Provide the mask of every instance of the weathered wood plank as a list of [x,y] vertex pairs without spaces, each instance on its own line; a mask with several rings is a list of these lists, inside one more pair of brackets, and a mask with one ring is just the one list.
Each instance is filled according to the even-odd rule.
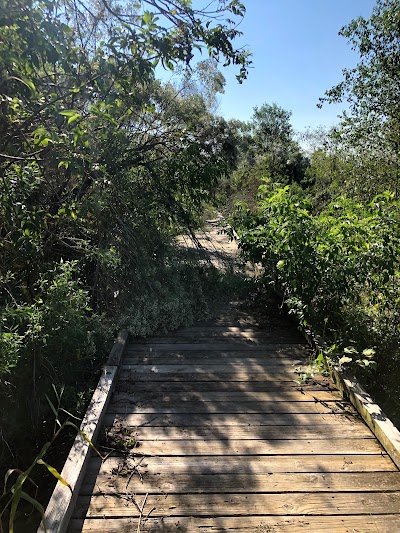
[[102,474],[98,475],[96,471],[89,470],[86,475],[81,491],[81,495],[93,495],[120,493],[125,493],[129,490],[138,494],[155,493],[203,493],[207,494],[216,493],[265,493],[318,492],[383,492],[400,490],[400,472],[390,472],[302,473],[296,473],[252,474],[251,478],[246,474],[239,473],[212,475],[207,474],[194,476],[190,474],[162,474],[152,475],[144,473],[142,481],[136,474],[128,483],[128,476]]
[[158,391],[149,386],[148,391],[114,392],[112,399],[113,404],[120,401],[127,400],[134,401],[142,405],[149,402],[153,405],[162,404],[173,401],[181,403],[196,401],[196,400],[207,403],[227,401],[232,402],[294,402],[343,402],[342,397],[338,391],[316,390],[295,390],[297,389],[255,392],[245,390],[239,391],[184,391]]
[[188,334],[192,333],[198,335],[206,336],[215,333],[227,333],[237,335],[257,333],[261,335],[268,335],[281,332],[279,331],[287,332],[293,335],[294,334],[300,335],[300,333],[296,331],[292,324],[286,327],[281,326],[274,326],[262,327],[258,325],[246,326],[248,325],[240,326],[218,324],[218,319],[216,319],[211,322],[200,325],[197,321],[195,325],[184,327],[174,331],[174,336],[181,333]]
[[138,350],[136,345],[130,345],[125,351],[125,357],[143,357],[150,356],[162,358],[173,358],[171,357],[191,359],[196,357],[208,360],[218,358],[224,359],[231,358],[268,358],[289,358],[293,359],[310,357],[312,353],[308,347],[296,345],[285,345],[275,344],[268,347],[264,347],[260,349],[256,347],[244,347],[240,350],[222,350],[212,349],[204,350],[200,349],[196,346],[190,350],[183,350],[178,347],[173,347],[169,350],[160,350],[159,346],[155,347],[147,347],[145,350],[141,344]]
[[[293,344],[304,345],[304,341],[300,336],[287,333],[282,331],[280,334],[274,334],[267,337],[233,336],[211,336],[206,338],[198,337],[183,337],[173,336],[141,338],[137,338],[137,345],[150,346],[164,345],[168,344],[175,347],[189,343],[193,346],[198,346],[206,343],[218,346],[227,343],[234,345],[246,347],[251,346],[263,347],[271,345],[271,343]],[[134,340],[130,345],[135,346]]]
[[123,330],[119,332],[109,356],[107,363],[107,366],[118,366],[125,349],[129,336],[128,330]]
[[242,365],[252,365],[276,368],[280,368],[297,366],[309,364],[309,358],[305,357],[300,358],[290,357],[292,358],[272,357],[262,354],[256,357],[250,356],[245,357],[243,354],[236,356],[234,351],[230,356],[219,356],[217,352],[213,352],[211,356],[206,352],[202,355],[193,355],[190,353],[185,355],[168,354],[164,353],[160,354],[137,354],[132,356],[128,356],[123,359],[122,365],[193,365],[202,365],[206,364],[212,369],[214,365],[219,365],[239,367]]
[[[122,367],[120,372],[121,376],[121,381],[129,380],[130,382],[149,381],[157,382],[160,381],[166,381],[170,382],[187,380],[188,381],[216,381],[219,383],[229,381],[235,382],[242,381],[246,382],[251,381],[267,382],[270,381],[292,381],[298,385],[297,381],[300,376],[294,371],[287,370],[283,371],[256,371],[248,371],[232,370],[218,371],[210,369],[204,369],[204,372],[200,369],[189,372],[174,372],[136,371],[133,369],[127,369]],[[312,380],[319,381],[318,376],[314,376]]]
[[173,332],[173,336],[156,336],[148,339],[138,338],[138,342],[152,343],[154,342],[165,342],[165,339],[174,339],[175,343],[181,339],[193,339],[197,342],[204,338],[211,339],[233,339],[235,340],[246,339],[258,341],[260,339],[271,339],[284,338],[293,339],[294,342],[299,342],[304,343],[304,340],[299,333],[293,328],[272,328],[266,329],[243,327],[204,326],[206,327],[189,327],[179,330]]
[[222,439],[192,440],[166,440],[144,441],[136,440],[137,446],[131,451],[141,454],[153,456],[176,456],[233,455],[249,456],[264,455],[311,455],[318,454],[341,455],[360,454],[375,455],[384,452],[383,448],[379,445],[375,439],[339,439],[333,440],[328,439],[304,440],[273,440],[269,441],[263,440]]
[[128,474],[132,471],[133,466],[139,464],[142,472],[147,472],[151,475],[162,474],[189,474],[194,476],[204,474],[247,474],[251,485],[251,477],[255,474],[264,474],[294,472],[302,473],[353,472],[395,472],[399,471],[387,455],[335,455],[331,456],[321,455],[294,455],[290,456],[283,455],[263,456],[209,456],[147,457],[143,460],[139,457],[126,458],[110,457],[102,464],[100,458],[93,457],[89,467],[100,474],[110,475],[114,472],[122,471]]
[[[296,517],[254,516],[250,515],[242,517],[192,518],[180,517],[179,519],[166,517],[162,519],[152,518],[142,521],[140,528],[141,533],[157,533],[173,531],[177,533],[224,533],[228,531],[260,533],[320,533],[324,531],[331,533],[393,533],[400,530],[400,518],[399,514],[383,515],[362,514],[350,516],[302,516]],[[72,520],[68,533],[87,533],[91,532],[102,533],[110,533],[133,532],[137,531],[138,519],[118,518],[113,520],[91,519],[84,520],[76,519]]]
[[107,413],[105,420],[105,425],[111,426],[115,421],[134,427],[145,425],[149,427],[158,426],[200,426],[204,427],[235,426],[268,426],[291,425],[296,426],[317,424],[336,425],[344,425],[352,423],[356,429],[364,423],[354,416],[338,414],[271,414],[267,415],[235,413],[231,414],[204,414],[200,415],[180,414],[129,414],[119,413],[117,414]]
[[129,370],[133,373],[170,374],[196,374],[201,373],[205,374],[212,373],[217,373],[221,375],[256,373],[286,373],[297,374],[301,372],[310,372],[312,368],[307,364],[298,364],[294,361],[287,364],[258,360],[259,361],[245,360],[242,362],[232,364],[228,363],[216,363],[211,365],[207,362],[201,362],[198,364],[188,364],[184,363],[178,364],[163,363],[159,364],[127,364],[125,360],[121,365],[121,369],[125,371]]
[[154,391],[174,393],[179,392],[214,392],[218,391],[225,392],[265,392],[316,391],[327,391],[331,390],[331,386],[327,380],[320,376],[316,376],[311,380],[301,384],[294,380],[286,381],[254,381],[250,380],[234,381],[189,381],[191,380],[159,381],[155,382],[149,381],[141,382],[120,378],[118,385],[118,392],[150,392]]
[[309,348],[305,345],[300,343],[295,343],[279,339],[276,339],[275,342],[271,342],[260,345],[254,343],[236,342],[238,343],[224,341],[200,342],[195,343],[191,342],[180,342],[172,343],[168,342],[162,343],[139,342],[130,344],[126,353],[142,351],[148,351],[152,349],[159,352],[165,351],[169,352],[174,351],[221,351],[228,352],[232,351],[247,352],[266,352],[273,350],[292,347],[298,350],[302,349],[309,352]]
[[312,425],[270,426],[234,426],[222,425],[213,427],[191,426],[176,427],[172,426],[129,428],[129,435],[136,435],[138,441],[153,440],[171,440],[192,439],[196,440],[207,439],[214,439],[219,438],[223,440],[230,439],[254,440],[261,439],[269,441],[288,439],[294,441],[306,439],[326,439],[328,433],[330,440],[334,440],[343,438],[348,439],[355,438],[374,439],[373,434],[365,424],[360,424],[355,427],[354,424],[334,425],[319,424],[317,423]]
[[222,413],[269,414],[277,413],[288,414],[327,413],[356,414],[355,409],[351,406],[339,401],[329,402],[289,402],[247,401],[239,402],[225,401],[203,402],[199,401],[181,402],[172,399],[168,402],[158,403],[148,403],[144,405],[136,405],[135,401],[124,399],[115,399],[109,404],[108,413],[140,414],[152,413],[150,414],[197,414]]
[[[360,514],[390,514],[397,513],[400,507],[400,493],[366,493],[291,493],[289,497],[279,494],[186,494],[182,496],[173,494],[163,495],[149,495],[144,506],[145,515],[153,509],[152,516],[156,517],[169,516],[246,516],[250,510],[253,515],[262,515],[266,514],[286,516],[301,515],[323,515]],[[108,495],[106,499],[102,496],[79,496],[74,515],[75,518],[83,518],[87,509],[86,517],[139,517],[138,508],[133,504],[130,495]]]

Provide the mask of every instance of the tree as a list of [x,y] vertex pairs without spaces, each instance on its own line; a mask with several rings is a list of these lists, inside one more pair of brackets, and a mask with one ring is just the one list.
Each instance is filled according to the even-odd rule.
[[[239,33],[233,21],[223,21],[226,16],[243,17],[244,7],[238,0],[214,3],[203,9],[194,8],[188,0],[145,0],[122,7],[106,0],[100,2],[0,0],[0,101],[1,109],[0,126],[1,222],[0,235],[3,247],[2,269],[13,287],[6,286],[5,297],[17,287],[28,301],[34,301],[38,273],[55,260],[82,258],[97,239],[98,217],[105,212],[104,201],[113,182],[132,169],[155,176],[154,166],[173,159],[174,154],[186,154],[188,146],[195,147],[205,109],[191,119],[173,116],[168,123],[168,108],[172,109],[173,101],[155,82],[155,68],[158,63],[170,69],[179,64],[190,65],[195,50],[205,48],[214,61],[222,60],[240,66],[239,80],[244,79],[249,61],[247,52],[234,48],[232,41]],[[181,169],[178,180],[170,179],[168,185],[157,189],[165,192],[165,203],[170,205],[179,182],[180,196],[190,204],[198,191],[193,185],[194,177]],[[202,133],[203,152],[210,151],[214,138],[205,146],[207,127]],[[205,173],[195,173],[206,190]],[[170,209],[175,216],[186,211],[175,207]]]
[[223,75],[218,69],[218,64],[215,59],[209,59],[198,62],[193,69],[186,67],[180,74],[179,80],[176,86],[179,94],[183,96],[190,96],[199,95],[205,102],[209,111],[215,113],[218,107],[218,103],[217,94],[223,94],[226,81]]
[[[195,7],[187,0],[145,0],[119,4],[113,0],[0,0],[0,393],[2,438],[9,438],[11,422],[7,405],[17,404],[20,410],[14,418],[16,426],[41,426],[42,400],[50,382],[73,382],[81,359],[92,365],[100,319],[114,329],[119,326],[125,302],[129,301],[142,310],[155,291],[157,276],[173,291],[176,274],[162,275],[171,261],[172,235],[184,226],[191,226],[202,204],[233,161],[226,122],[210,113],[201,95],[183,96],[156,81],[156,65],[172,70],[181,64],[188,69],[199,47],[215,61],[236,64],[240,81],[244,79],[249,61],[248,53],[233,46],[239,32],[235,22],[244,15],[244,7],[238,0],[213,2],[203,9]],[[61,330],[62,342],[56,341]]]
[[262,106],[254,108],[254,112],[251,120],[251,126],[254,142],[257,148],[258,155],[268,161],[269,175],[272,181],[279,181],[279,179],[287,179],[291,182],[300,182],[304,175],[305,167],[307,164],[301,153],[300,148],[294,139],[294,132],[290,122],[291,112],[279,107],[276,103],[272,104],[264,103]]
[[400,132],[400,7],[398,0],[378,0],[370,19],[359,17],[341,29],[340,34],[348,39],[352,47],[359,55],[359,61],[355,69],[344,69],[344,79],[337,85],[328,91],[320,101],[321,106],[324,102],[335,103],[346,100],[349,105],[349,111],[343,113],[341,123],[335,134],[336,140],[349,154],[356,155],[361,171],[358,176],[364,179],[366,186],[372,190],[371,195],[377,189],[389,186],[395,187],[399,174]]

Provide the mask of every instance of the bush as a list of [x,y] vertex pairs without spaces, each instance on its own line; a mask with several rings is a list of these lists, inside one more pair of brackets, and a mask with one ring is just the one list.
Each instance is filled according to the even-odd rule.
[[[40,297],[32,304],[9,306],[2,308],[1,317],[0,344],[1,348],[0,363],[0,395],[2,408],[0,412],[0,420],[4,447],[2,451],[6,451],[8,442],[19,442],[15,435],[25,431],[29,419],[29,429],[34,431],[42,428],[42,420],[49,410],[45,397],[54,385],[59,386],[65,384],[65,397],[66,407],[77,410],[79,401],[75,392],[81,389],[87,372],[93,373],[93,367],[98,360],[95,356],[101,354],[100,346],[106,337],[112,338],[110,332],[105,326],[100,324],[100,317],[92,312],[89,307],[89,295],[76,277],[76,264],[72,262],[59,262],[47,276],[40,279]],[[13,417],[8,416],[12,405]],[[78,382],[82,385],[76,388]]]
[[241,250],[247,259],[264,265],[264,282],[272,285],[281,293],[291,312],[295,313],[303,327],[311,326],[329,342],[339,344],[353,344],[361,349],[374,344],[384,347],[397,347],[400,297],[399,275],[400,229],[399,223],[400,205],[391,193],[382,194],[365,206],[347,197],[339,197],[318,214],[313,214],[311,202],[295,193],[288,187],[275,189],[260,201],[259,211],[254,215],[246,211],[237,213],[234,217],[234,225],[239,234]]

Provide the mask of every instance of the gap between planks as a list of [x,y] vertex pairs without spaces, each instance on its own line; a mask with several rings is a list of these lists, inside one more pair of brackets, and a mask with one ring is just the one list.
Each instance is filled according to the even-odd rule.
[[[225,533],[229,531],[234,532],[269,533],[320,533],[324,531],[331,533],[393,533],[400,530],[400,520],[399,515],[395,514],[378,515],[368,514],[333,516],[315,516],[281,517],[264,515],[256,517],[249,513],[247,516],[234,518],[223,516],[216,518],[184,517],[178,519],[168,516],[162,519],[152,518],[142,521],[140,531],[144,533],[149,533],[173,531],[177,533]],[[68,533],[121,533],[122,531],[133,532],[137,531],[138,520],[129,518],[117,518],[110,522],[102,519],[72,520]]]

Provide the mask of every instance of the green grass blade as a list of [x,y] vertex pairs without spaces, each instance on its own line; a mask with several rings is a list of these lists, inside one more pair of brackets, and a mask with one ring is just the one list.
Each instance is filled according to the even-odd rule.
[[72,427],[78,431],[79,433],[94,450],[99,456],[102,460],[104,459],[100,452],[97,449],[89,438],[84,432],[80,430],[77,425],[70,421],[66,421],[64,425],[68,425]]
[[82,419],[74,415],[65,409],[64,408],[60,408],[60,411],[64,412],[64,413],[73,418],[79,421]]
[[58,413],[54,405],[47,395],[46,393],[45,396],[50,407],[54,414],[56,418],[57,420],[58,418]]
[[30,503],[40,512],[42,519],[43,526],[45,531],[45,533],[47,532],[47,530],[45,522],[45,512],[43,506],[36,500],[23,491],[21,491],[21,498],[24,499]]
[[51,474],[65,486],[66,486],[70,489],[71,493],[73,492],[71,487],[69,483],[63,478],[55,468],[45,462],[41,459],[40,459],[36,462],[45,466]]
[[16,512],[21,498],[22,492],[22,488],[18,488],[13,494],[11,505],[9,521],[9,533],[14,533],[14,524]]
[[6,473],[4,479],[4,486],[3,495],[6,494],[7,490],[7,488],[6,490],[8,480],[10,476],[11,475],[15,472],[19,472],[18,473],[23,475],[23,471],[22,471],[19,469],[13,468],[15,469],[9,469]]

